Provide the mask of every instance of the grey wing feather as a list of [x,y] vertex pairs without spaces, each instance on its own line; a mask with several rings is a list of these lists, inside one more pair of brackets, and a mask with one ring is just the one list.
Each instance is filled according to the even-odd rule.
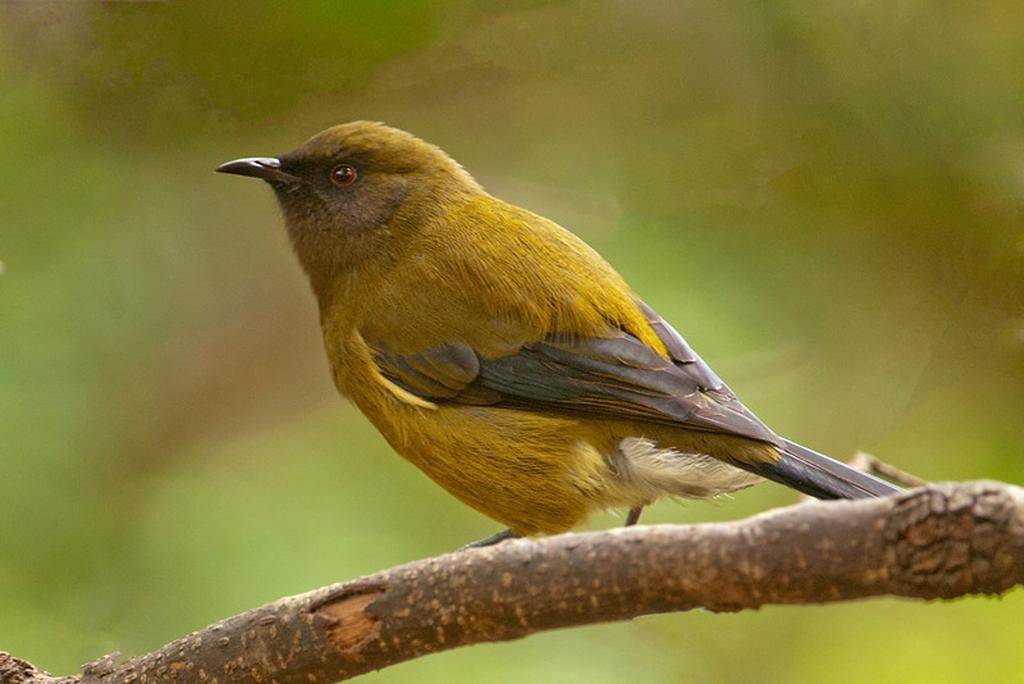
[[741,436],[776,444],[780,440],[746,408],[669,324],[643,303],[639,303],[651,326],[672,357],[666,358],[629,333],[610,328],[608,337],[593,338],[553,335],[540,342],[524,345],[515,353],[491,359],[482,358],[467,344],[455,343],[404,356],[390,354],[378,344],[377,361],[386,377],[409,391],[430,400],[472,404],[495,404],[524,409],[543,409],[602,416],[614,419],[637,419]]
[[[666,321],[645,303],[638,302],[649,323],[678,366],[694,378],[708,395],[712,396],[717,403],[739,413],[743,413],[760,422],[738,399],[734,392],[724,383],[703,359],[693,350],[682,336]],[[779,443],[779,438],[773,435],[772,442]]]

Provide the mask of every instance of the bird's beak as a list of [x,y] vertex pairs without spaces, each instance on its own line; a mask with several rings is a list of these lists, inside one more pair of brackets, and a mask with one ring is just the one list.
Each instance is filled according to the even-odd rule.
[[252,157],[233,160],[220,165],[215,170],[219,172],[260,178],[269,182],[292,183],[298,182],[298,178],[281,170],[281,163],[279,159],[272,157]]

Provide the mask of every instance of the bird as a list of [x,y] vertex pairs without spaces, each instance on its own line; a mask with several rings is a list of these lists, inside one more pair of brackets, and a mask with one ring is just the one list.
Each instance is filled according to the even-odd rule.
[[663,497],[712,498],[770,480],[819,499],[855,499],[890,495],[900,488],[777,435],[747,408],[671,324],[655,312],[593,248],[556,222],[492,196],[458,163],[438,147],[407,132],[378,122],[357,121],[326,128],[292,151],[273,157],[248,157],[223,163],[216,171],[264,180],[276,194],[289,238],[318,303],[323,340],[336,388],[356,405],[398,453],[459,500],[508,528],[469,546],[487,546],[510,538],[549,535],[571,530],[599,510],[629,510],[625,525],[636,524],[643,508]]

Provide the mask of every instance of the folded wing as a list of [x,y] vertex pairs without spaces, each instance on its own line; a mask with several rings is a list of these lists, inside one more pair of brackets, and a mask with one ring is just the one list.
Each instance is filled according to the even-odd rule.
[[648,322],[670,354],[668,359],[629,333],[610,327],[606,337],[583,337],[553,334],[540,341],[524,345],[513,353],[493,358],[483,358],[469,345],[459,342],[404,355],[390,354],[384,343],[376,344],[376,359],[385,376],[408,391],[436,403],[506,406],[526,410],[545,410],[619,419],[637,419],[706,431],[735,435],[775,444],[781,440],[752,414],[671,326],[646,305],[640,304]]

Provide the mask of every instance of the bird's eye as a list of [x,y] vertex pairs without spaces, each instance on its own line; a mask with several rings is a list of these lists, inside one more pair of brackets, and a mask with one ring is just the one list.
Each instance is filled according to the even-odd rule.
[[357,171],[353,166],[346,164],[342,164],[333,168],[330,173],[330,178],[333,184],[340,187],[350,186],[357,178]]

